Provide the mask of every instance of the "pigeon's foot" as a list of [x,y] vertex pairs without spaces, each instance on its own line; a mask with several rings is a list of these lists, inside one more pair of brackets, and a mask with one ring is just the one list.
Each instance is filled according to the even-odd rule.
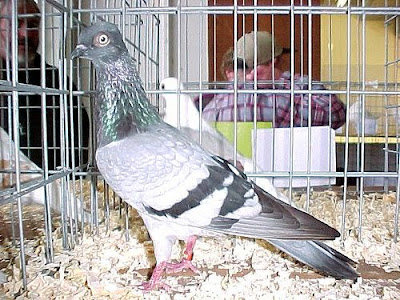
[[144,282],[139,288],[144,291],[148,292],[154,290],[158,290],[163,289],[169,292],[171,291],[171,287],[167,284],[159,280],[160,281],[155,282],[150,279],[148,282]]
[[167,263],[166,266],[166,272],[169,273],[177,273],[188,269],[195,273],[200,274],[200,271],[193,265],[191,261],[187,259],[183,259],[181,262],[177,263]]
[[153,271],[152,275],[149,281],[147,282],[142,283],[142,284],[139,288],[144,291],[148,291],[155,290],[163,289],[167,291],[168,292],[170,292],[171,288],[170,286],[161,281],[161,277],[163,273],[167,266],[167,262],[163,262],[159,264],[158,264]]
[[190,236],[186,242],[186,247],[184,253],[186,256],[186,258],[182,259],[182,261],[178,263],[166,263],[166,272],[169,273],[177,273],[188,269],[195,273],[200,274],[200,271],[193,265],[191,261],[193,257],[193,251],[197,237],[195,236]]
[[200,271],[193,265],[191,261],[193,256],[193,250],[197,237],[195,236],[190,236],[186,242],[186,247],[184,253],[187,258],[184,258],[181,262],[177,263],[162,262],[162,263],[156,265],[156,266],[149,281],[142,284],[139,288],[142,290],[147,291],[163,289],[170,293],[171,287],[160,280],[164,272],[169,273],[177,273],[188,269],[195,273],[200,274]]

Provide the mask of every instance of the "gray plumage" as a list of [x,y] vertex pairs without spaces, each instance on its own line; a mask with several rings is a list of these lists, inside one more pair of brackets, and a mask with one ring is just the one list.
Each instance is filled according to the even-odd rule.
[[334,239],[340,235],[336,230],[305,213],[273,197],[246,178],[245,175],[228,162],[207,152],[199,145],[162,120],[147,98],[133,60],[129,54],[116,25],[104,22],[98,22],[82,31],[78,44],[71,56],[89,58],[97,70],[97,81],[96,118],[98,130],[97,134],[99,146],[96,153],[97,165],[105,180],[122,199],[134,207],[142,217],[153,241],[157,265],[147,288],[161,287],[158,280],[163,269],[171,267],[166,262],[170,260],[172,246],[176,240],[189,240],[194,236],[211,236],[223,234],[231,234],[249,237],[266,239],[284,251],[321,272],[339,278],[356,278],[358,275],[352,267],[353,261],[338,252],[316,240]]

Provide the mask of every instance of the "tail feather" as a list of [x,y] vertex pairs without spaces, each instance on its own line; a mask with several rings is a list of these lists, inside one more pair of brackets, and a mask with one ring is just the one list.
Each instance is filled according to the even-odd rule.
[[274,246],[303,263],[314,268],[322,273],[333,277],[337,279],[356,279],[359,275],[354,268],[356,262],[325,244],[319,241],[279,240],[267,240]]

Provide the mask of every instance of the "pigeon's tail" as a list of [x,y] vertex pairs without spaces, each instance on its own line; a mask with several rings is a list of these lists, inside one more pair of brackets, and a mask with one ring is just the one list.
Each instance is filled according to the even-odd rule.
[[334,249],[319,241],[279,240],[267,240],[273,245],[279,249],[292,256],[301,262],[314,268],[322,273],[333,277],[337,279],[351,279],[355,280],[359,275],[354,268],[356,264],[354,261]]

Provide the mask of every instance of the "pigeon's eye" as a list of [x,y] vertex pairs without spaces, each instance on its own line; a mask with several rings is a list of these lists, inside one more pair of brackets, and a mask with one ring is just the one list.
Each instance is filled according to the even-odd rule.
[[110,40],[110,39],[107,34],[102,33],[100,34],[95,37],[95,41],[94,42],[96,46],[104,47],[105,46],[109,44]]
[[161,89],[165,90],[163,89],[165,89],[165,85],[163,84],[161,84]]

